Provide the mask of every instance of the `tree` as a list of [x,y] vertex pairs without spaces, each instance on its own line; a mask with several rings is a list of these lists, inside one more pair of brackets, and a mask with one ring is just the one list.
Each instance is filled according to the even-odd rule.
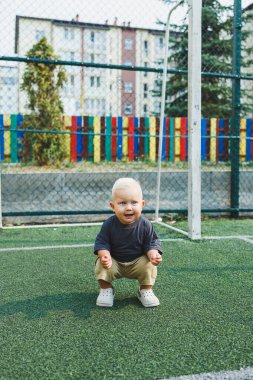
[[[28,98],[28,106],[30,113],[24,117],[24,123],[27,129],[49,131],[53,130],[53,133],[37,133],[35,132],[25,133],[25,158],[26,162],[30,157],[40,166],[49,164],[53,162],[60,162],[67,156],[64,147],[64,143],[65,139],[64,135],[57,133],[63,130],[63,122],[62,118],[63,110],[63,106],[60,97],[60,90],[63,86],[66,79],[65,71],[59,66],[48,63],[31,62],[26,64],[22,80],[21,89],[27,92]],[[30,49],[26,55],[29,58],[37,58],[50,60],[59,58],[54,54],[53,49],[48,43],[45,37],[44,37]]]
[[[232,26],[231,7],[222,6],[218,0],[203,0],[202,19],[202,72],[222,73],[227,74],[232,73]],[[232,99],[231,80],[224,78],[213,76],[202,76],[202,115],[205,117],[212,117],[227,118],[231,116],[231,105]],[[187,84],[187,75],[174,74],[168,79],[166,92],[168,99],[166,106],[166,113],[170,116],[186,116],[188,95]],[[170,43],[170,51],[169,66],[181,70],[187,70],[188,46],[188,26],[186,21],[180,26],[173,25],[174,32],[172,35]],[[154,92],[154,96],[160,96],[161,92],[161,82],[158,90]]]

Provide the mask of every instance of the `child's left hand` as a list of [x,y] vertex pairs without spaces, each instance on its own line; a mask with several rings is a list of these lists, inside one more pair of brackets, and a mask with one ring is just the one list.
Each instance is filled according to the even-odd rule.
[[157,251],[152,251],[148,252],[148,257],[151,263],[156,266],[160,264],[162,260],[162,258],[161,254]]

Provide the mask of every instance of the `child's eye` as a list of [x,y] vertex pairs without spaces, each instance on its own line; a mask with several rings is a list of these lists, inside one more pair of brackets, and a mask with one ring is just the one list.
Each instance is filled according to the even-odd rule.
[[133,205],[133,206],[138,204],[138,202],[136,201],[134,201],[130,203]]
[[119,202],[119,205],[125,205],[127,203],[125,202]]

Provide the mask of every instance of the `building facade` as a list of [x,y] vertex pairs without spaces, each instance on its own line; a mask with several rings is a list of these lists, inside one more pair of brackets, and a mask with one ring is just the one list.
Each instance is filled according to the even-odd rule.
[[[61,60],[76,62],[88,62],[94,64],[102,64],[147,67],[156,66],[162,61],[164,54],[164,30],[132,28],[130,24],[117,25],[117,18],[111,26],[106,22],[102,24],[83,23],[77,19],[69,21],[16,16],[16,32],[15,49],[18,56],[25,56],[28,50],[44,36],[55,52]],[[67,81],[61,95],[64,106],[64,114],[69,115],[80,115],[147,116],[159,112],[160,101],[151,95],[158,77],[157,73],[109,68],[86,67],[75,65],[66,65]],[[23,113],[28,112],[26,105],[26,96],[23,92],[19,97],[18,104],[18,112]],[[18,82],[21,83],[25,64],[18,64]]]

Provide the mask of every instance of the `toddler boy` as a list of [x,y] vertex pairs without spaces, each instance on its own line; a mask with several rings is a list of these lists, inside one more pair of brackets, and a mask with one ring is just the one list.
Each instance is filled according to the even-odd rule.
[[154,307],[160,304],[159,300],[153,292],[152,288],[155,282],[157,275],[157,266],[162,260],[161,245],[150,221],[141,215],[142,209],[145,203],[143,199],[141,187],[137,181],[131,178],[120,178],[114,184],[112,190],[112,197],[110,205],[115,214],[107,219],[103,224],[95,242],[94,253],[98,255],[95,268],[95,272],[100,288],[100,292],[96,302],[98,306],[110,307],[113,306],[114,296],[114,289],[111,281],[124,277],[138,280],[139,286],[137,296],[144,307]]

